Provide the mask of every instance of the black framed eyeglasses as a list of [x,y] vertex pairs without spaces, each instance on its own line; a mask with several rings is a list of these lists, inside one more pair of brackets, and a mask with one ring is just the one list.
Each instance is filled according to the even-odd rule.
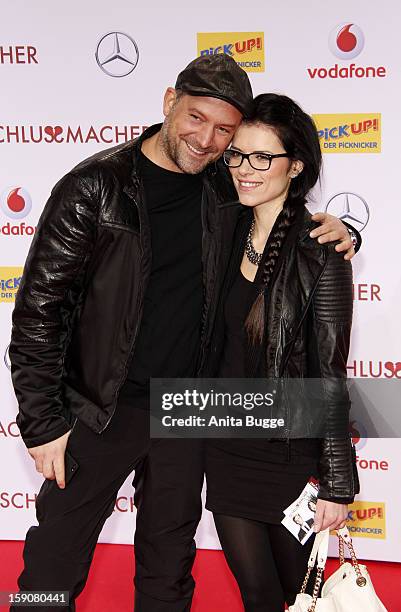
[[234,149],[227,149],[223,154],[223,159],[226,165],[231,168],[235,168],[240,167],[244,159],[247,159],[251,167],[256,170],[263,170],[261,171],[269,170],[273,159],[290,156],[286,153],[276,154],[271,154],[263,152],[258,152],[258,151],[247,154],[241,152]]

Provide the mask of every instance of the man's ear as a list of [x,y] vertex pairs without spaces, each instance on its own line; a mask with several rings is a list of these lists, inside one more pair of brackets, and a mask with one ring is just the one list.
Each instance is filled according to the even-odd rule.
[[163,110],[164,116],[168,116],[170,113],[176,101],[177,95],[177,94],[176,90],[172,87],[168,87],[164,95],[163,106]]

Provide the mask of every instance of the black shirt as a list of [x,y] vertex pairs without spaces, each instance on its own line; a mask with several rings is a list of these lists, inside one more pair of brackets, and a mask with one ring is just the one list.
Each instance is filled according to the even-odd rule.
[[145,294],[143,315],[127,378],[119,397],[132,400],[134,405],[148,408],[149,377],[194,377],[199,348],[203,296],[202,273],[202,231],[201,212],[202,176],[174,172],[161,168],[141,153],[141,171],[151,231],[152,255],[152,268],[150,278]]
[[246,333],[244,324],[257,294],[255,284],[251,281],[245,278],[241,271],[239,271],[228,295],[224,308],[225,327],[224,348],[222,359],[218,374],[219,378],[243,378],[246,376],[245,371],[245,355]]
[[[247,333],[244,324],[254,301],[257,296],[257,286],[255,282],[250,281],[243,276],[242,271],[238,270],[236,277],[229,290],[224,305],[224,346],[222,358],[218,374],[218,378],[246,378],[245,356],[247,341]],[[285,441],[279,438],[266,441],[262,438],[252,439],[212,439],[208,441],[209,447],[224,448],[227,452],[244,453],[246,457],[258,460],[262,456],[264,460],[282,463],[286,463],[290,454],[295,461],[301,456],[315,459],[319,456],[320,448],[320,441],[315,439],[291,439],[291,454]]]

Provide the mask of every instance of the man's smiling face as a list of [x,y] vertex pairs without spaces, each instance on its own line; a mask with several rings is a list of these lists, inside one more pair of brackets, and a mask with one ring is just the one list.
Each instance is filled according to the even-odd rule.
[[213,97],[193,96],[186,94],[177,95],[177,91],[170,87],[166,92],[164,100],[164,108],[165,119],[162,129],[162,145],[164,153],[174,164],[178,171],[191,174],[196,174],[200,172],[210,163],[218,159],[229,145],[242,118],[240,111],[227,102]]

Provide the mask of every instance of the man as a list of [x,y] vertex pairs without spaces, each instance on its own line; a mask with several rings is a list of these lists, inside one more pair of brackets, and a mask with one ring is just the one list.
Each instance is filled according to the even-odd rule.
[[314,523],[314,518],[312,517],[308,519],[303,519],[301,515],[297,514],[293,516],[293,521],[299,526],[299,530],[297,535],[298,539],[301,543],[312,527]]
[[[43,212],[27,261],[15,305],[10,353],[14,386],[19,403],[18,426],[38,470],[46,479],[37,498],[38,526],[28,530],[24,552],[25,567],[18,581],[21,590],[69,590],[71,610],[75,610],[74,600],[84,587],[98,535],[112,511],[119,487],[134,469],[135,501],[137,506],[135,600],[136,612],[189,611],[194,587],[191,570],[196,550],[193,537],[201,515],[200,495],[203,479],[202,448],[200,440],[149,440],[149,376],[194,377],[210,340],[219,266],[228,256],[238,210],[231,181],[216,161],[229,144],[243,116],[249,113],[253,99],[248,77],[228,55],[194,59],[178,77],[175,89],[168,87],[164,99],[165,123],[151,127],[137,140],[96,155],[77,166],[56,185]],[[353,252],[347,232],[339,221],[331,219],[317,231],[329,239],[342,239],[339,248]]]

